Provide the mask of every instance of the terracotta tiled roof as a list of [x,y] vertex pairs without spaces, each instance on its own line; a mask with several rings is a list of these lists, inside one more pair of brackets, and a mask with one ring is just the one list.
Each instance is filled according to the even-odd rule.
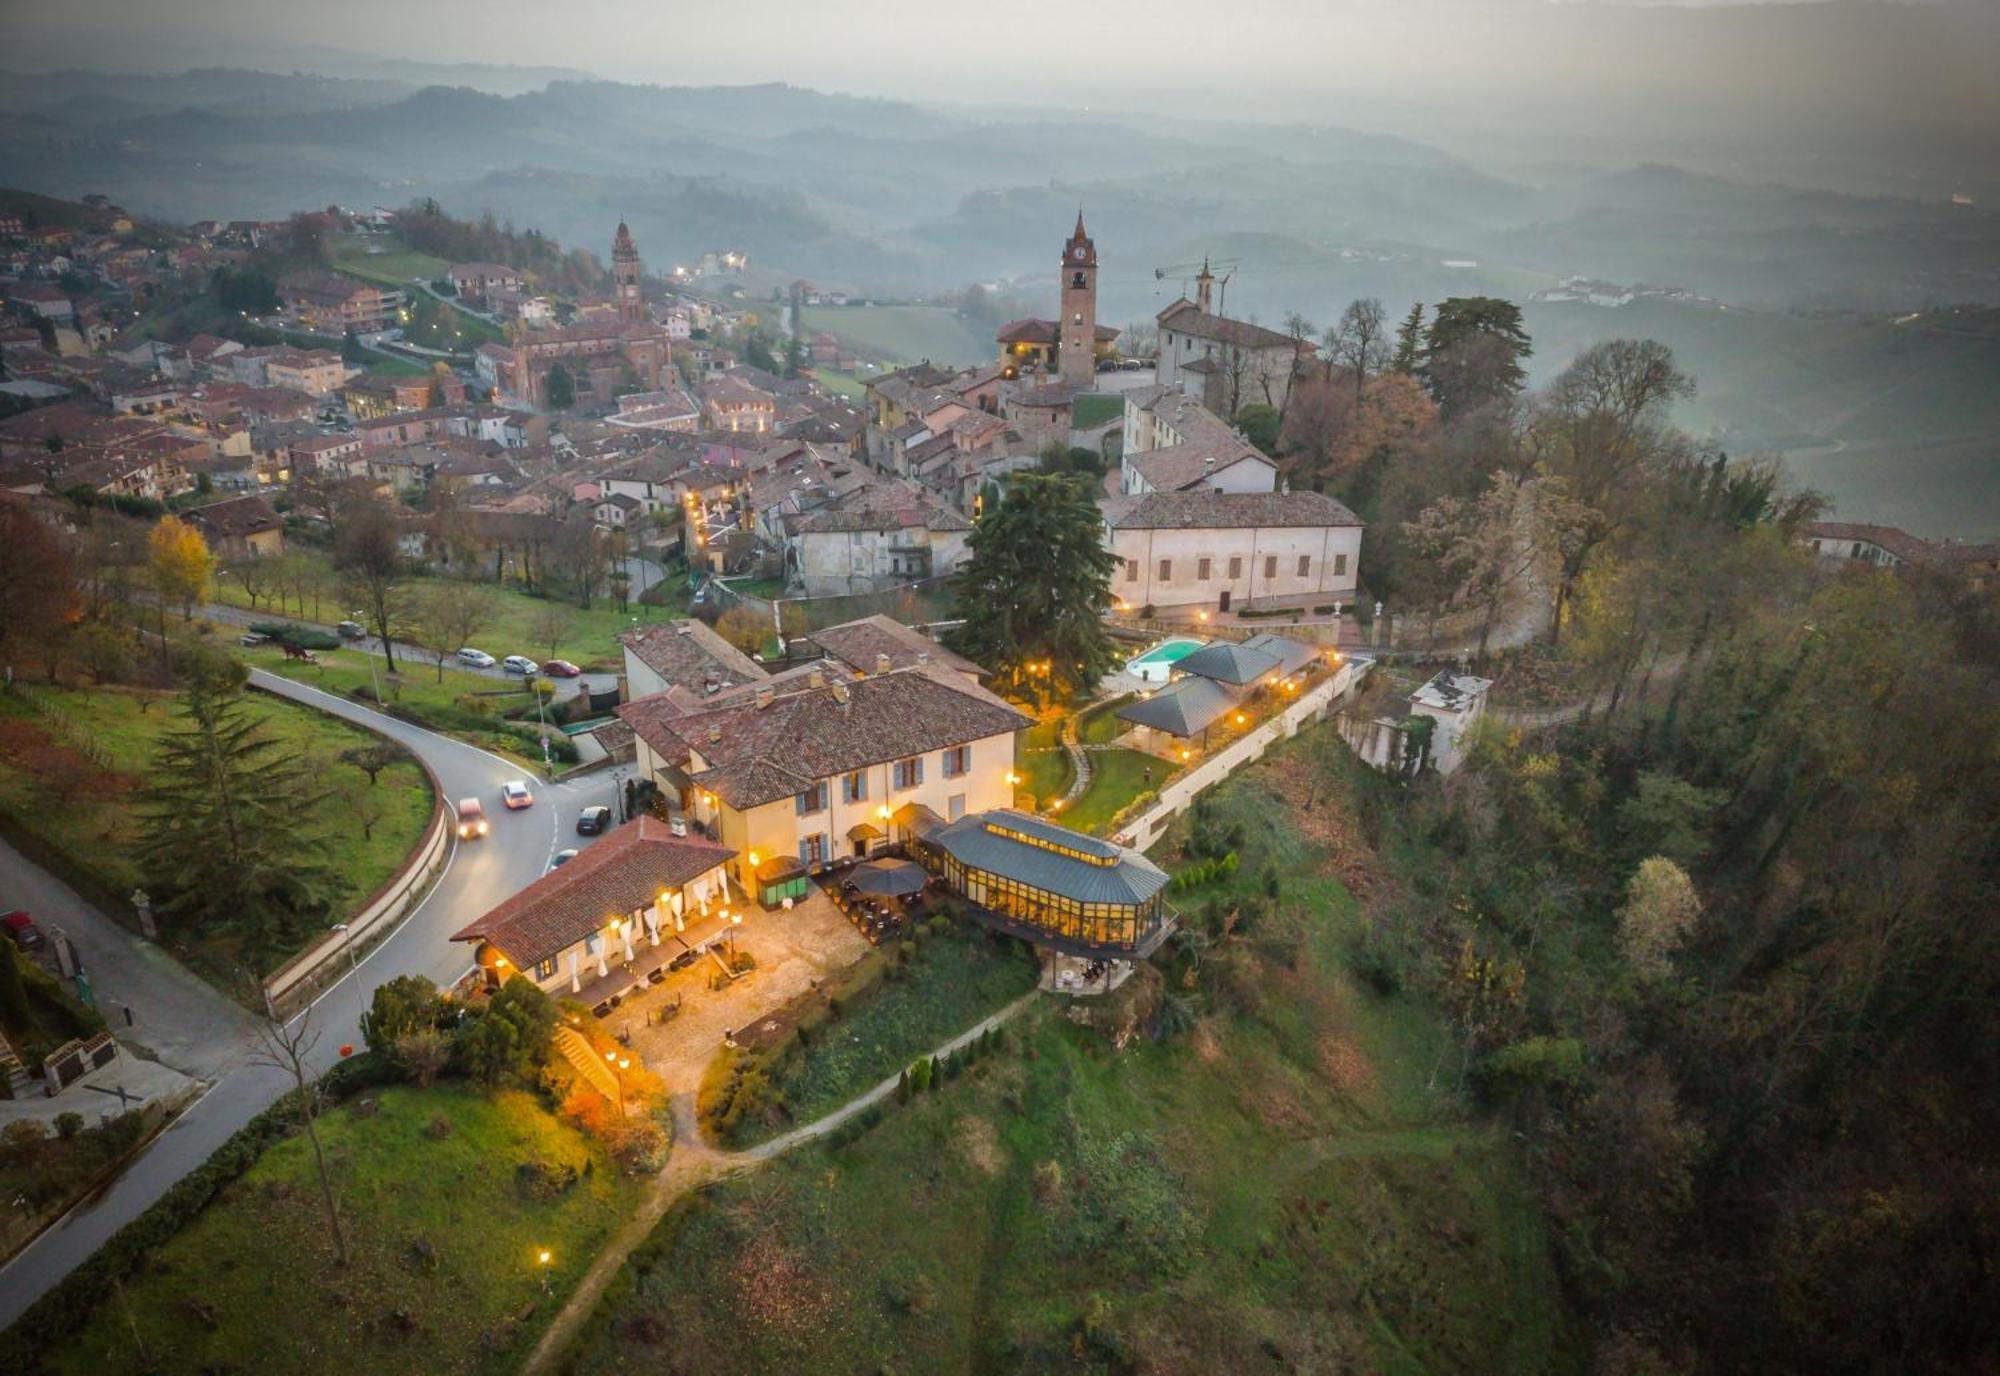
[[1174,330],[1196,338],[1209,339],[1253,350],[1304,347],[1287,334],[1248,322],[1236,320],[1204,311],[1183,297],[1158,314],[1157,323],[1160,328]]
[[1226,446],[1191,443],[1132,454],[1124,460],[1156,490],[1170,492],[1200,487],[1206,480],[1242,462],[1256,460],[1273,469],[1271,462],[1245,443],[1238,441]]
[[240,538],[282,527],[282,522],[274,509],[260,496],[251,495],[216,502],[193,509],[187,513],[190,520],[204,527],[209,534],[217,538]]
[[914,629],[883,615],[875,615],[812,632],[810,640],[828,655],[864,675],[876,673],[879,655],[888,655],[891,669],[907,668],[922,662],[940,663],[960,672],[985,676],[986,670],[931,640]]
[[1197,492],[1157,492],[1105,505],[1107,523],[1114,529],[1179,529],[1276,527],[1359,527],[1364,523],[1350,510],[1332,498],[1316,492],[1223,493]]
[[996,335],[996,341],[1003,344],[1021,342],[1047,345],[1056,343],[1058,334],[1055,322],[1043,319],[1030,318],[1013,321],[1001,326]]
[[618,828],[453,935],[453,941],[488,941],[520,966],[530,967],[656,900],[663,889],[677,889],[730,860],[737,852],[703,837],[674,837],[666,821],[645,815]]
[[619,639],[639,660],[671,684],[701,693],[711,682],[719,687],[765,679],[766,671],[704,623],[688,618],[623,633]]
[[819,779],[1019,730],[1030,719],[948,672],[926,672],[927,666],[842,682],[825,682],[778,694],[764,707],[740,695],[726,705],[681,712],[652,698],[620,706],[618,713],[650,747],[667,758],[682,758],[690,749],[708,763],[694,780],[738,810],[789,797]]

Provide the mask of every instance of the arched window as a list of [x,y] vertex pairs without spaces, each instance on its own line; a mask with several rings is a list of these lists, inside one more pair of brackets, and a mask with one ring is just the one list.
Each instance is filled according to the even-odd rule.
[[1085,272],[1079,271],[1073,274],[1072,285],[1074,289],[1082,290],[1087,288],[1087,278]]

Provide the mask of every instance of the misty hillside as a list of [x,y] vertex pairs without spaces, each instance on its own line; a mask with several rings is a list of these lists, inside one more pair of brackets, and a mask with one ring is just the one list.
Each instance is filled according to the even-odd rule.
[[[1742,182],[1658,166],[1537,183],[1492,175],[1436,146],[1354,130],[1033,112],[960,111],[785,87],[664,87],[567,80],[512,96],[463,88],[216,70],[156,78],[0,77],[0,155],[19,184],[67,196],[101,189],[162,218],[278,216],[302,204],[400,202],[417,193],[594,243],[604,215],[624,215],[654,258],[685,258],[722,245],[747,248],[767,268],[882,294],[954,289],[969,281],[1045,275],[1051,238],[1082,203],[1107,254],[1106,302],[1114,313],[1138,313],[1152,301],[1151,269],[1220,250],[1234,233],[1272,234],[1291,245],[1284,260],[1242,260],[1235,298],[1247,312],[1335,309],[1342,293],[1435,295],[1464,287],[1464,271],[1442,261],[1478,260],[1484,288],[1501,289],[1577,274],[1668,284],[1758,308],[1835,307],[1891,310],[1993,298],[2000,290],[2000,219],[1983,210]],[[1318,259],[1340,270],[1312,282]]]

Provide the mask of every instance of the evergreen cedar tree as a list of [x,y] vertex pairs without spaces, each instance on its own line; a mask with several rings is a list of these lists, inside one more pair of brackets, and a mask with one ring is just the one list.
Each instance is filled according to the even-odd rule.
[[1075,475],[1020,474],[1010,483],[1002,501],[984,512],[968,540],[971,556],[953,577],[952,586],[964,623],[945,638],[949,648],[991,669],[1002,687],[1038,705],[1065,700],[1115,669],[1120,657],[1101,620],[1112,602],[1111,579],[1119,560],[1104,547],[1102,518],[1085,482]]
[[330,871],[323,857],[323,839],[309,821],[328,795],[325,786],[288,744],[270,734],[245,700],[245,666],[219,655],[198,655],[188,665],[177,724],[163,733],[148,783],[140,797],[143,831],[138,853],[147,887],[162,897],[157,910],[184,930],[208,936],[224,929],[247,936],[253,950],[271,951],[325,924]]
[[1527,376],[1520,362],[1534,352],[1517,305],[1492,297],[1450,298],[1438,306],[1426,337],[1418,372],[1448,419],[1488,404],[1519,394]]

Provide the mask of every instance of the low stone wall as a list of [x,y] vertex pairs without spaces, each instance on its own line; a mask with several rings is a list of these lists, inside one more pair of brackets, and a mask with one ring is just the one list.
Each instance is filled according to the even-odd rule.
[[371,942],[387,932],[426,895],[450,853],[454,815],[440,781],[421,758],[411,754],[427,776],[436,803],[431,821],[421,840],[395,876],[382,886],[357,912],[346,918],[347,932],[331,931],[293,957],[262,982],[268,1008],[286,1017],[332,983]]
[[1345,658],[1333,674],[1311,688],[1296,702],[1163,787],[1157,799],[1141,813],[1120,823],[1113,832],[1115,842],[1146,851],[1177,816],[1184,812],[1203,791],[1220,783],[1239,768],[1260,758],[1273,745],[1294,735],[1302,726],[1325,717],[1333,707],[1358,686],[1372,667],[1372,661],[1364,657]]

